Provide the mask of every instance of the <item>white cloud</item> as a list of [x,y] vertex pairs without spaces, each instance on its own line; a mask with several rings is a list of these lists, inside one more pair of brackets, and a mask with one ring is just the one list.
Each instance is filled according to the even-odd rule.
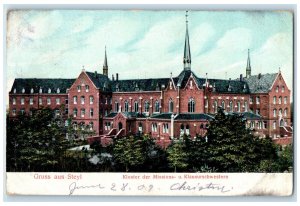
[[190,29],[190,39],[191,39],[194,41],[190,42],[191,46],[191,53],[195,55],[196,54],[202,51],[206,42],[208,42],[211,37],[215,34],[215,29],[208,23],[202,23],[198,26],[196,26]]

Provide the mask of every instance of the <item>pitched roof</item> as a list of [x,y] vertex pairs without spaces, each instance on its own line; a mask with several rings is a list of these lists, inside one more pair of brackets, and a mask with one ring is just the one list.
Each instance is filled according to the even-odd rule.
[[161,89],[165,89],[162,87],[167,87],[168,81],[169,83],[169,78],[160,78],[156,79],[137,79],[125,80],[111,81],[110,83],[112,92],[125,92],[144,91],[161,91]]
[[248,120],[259,120],[263,118],[261,116],[256,114],[252,112],[243,112],[241,113],[235,112],[231,113],[227,113],[230,114],[234,114],[241,115]]
[[10,93],[13,93],[13,90],[16,89],[16,93],[22,93],[23,87],[25,90],[24,94],[28,94],[31,93],[31,89],[33,89],[34,93],[38,93],[41,87],[42,89],[42,93],[48,93],[48,89],[51,89],[51,93],[57,93],[57,90],[59,87],[60,93],[67,93],[66,90],[71,87],[75,80],[76,79],[46,79],[38,78],[40,79],[34,78],[28,78],[24,79],[22,78],[18,78],[16,79],[15,79],[11,90]]
[[268,74],[264,74],[254,75],[247,78],[244,78],[244,81],[247,82],[247,83],[249,87],[250,93],[265,93],[269,92],[270,89],[278,74],[279,73],[270,73],[272,74],[266,73]]
[[86,73],[88,76],[90,78],[97,88],[104,90],[109,90],[109,81],[110,81],[108,77],[106,75],[100,74],[96,72],[92,73],[94,72],[86,72]]
[[[143,113],[141,114],[138,112],[120,112],[127,118],[144,118],[146,117]],[[113,118],[119,113],[115,112],[112,112],[110,113],[106,116],[105,117],[109,118]]]

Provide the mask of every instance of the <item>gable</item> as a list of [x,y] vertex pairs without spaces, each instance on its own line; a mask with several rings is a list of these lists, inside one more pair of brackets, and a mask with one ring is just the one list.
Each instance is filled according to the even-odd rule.
[[89,85],[91,87],[93,87],[97,89],[97,87],[94,83],[84,71],[82,71],[78,77],[74,82],[71,87],[70,90],[74,90],[72,89],[76,90],[78,85],[82,86]]
[[193,76],[192,74],[188,79],[184,88],[186,90],[197,90],[195,89],[199,90],[198,82],[196,80]]

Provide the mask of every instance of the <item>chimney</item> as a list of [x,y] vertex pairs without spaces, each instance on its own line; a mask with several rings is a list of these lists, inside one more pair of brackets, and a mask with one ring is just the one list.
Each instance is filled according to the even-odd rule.
[[116,73],[116,81],[120,80],[119,79],[119,75],[120,74]]
[[243,76],[244,75],[240,74],[240,81],[243,81]]
[[114,81],[114,75],[112,73],[112,81]]
[[96,79],[97,77],[97,71],[95,71],[94,76]]
[[261,73],[258,74],[258,79],[262,78],[261,77]]

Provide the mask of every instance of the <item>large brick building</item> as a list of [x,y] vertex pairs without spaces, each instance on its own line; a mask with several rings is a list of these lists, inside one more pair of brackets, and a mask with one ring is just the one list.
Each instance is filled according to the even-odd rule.
[[73,116],[75,128],[90,129],[95,130],[97,136],[89,139],[92,141],[96,138],[109,138],[115,136],[121,136],[129,134],[146,133],[160,141],[166,141],[174,138],[178,138],[183,134],[189,135],[193,138],[198,135],[204,136],[210,120],[213,119],[218,107],[223,107],[227,113],[241,113],[247,120],[247,126],[253,129],[254,134],[264,137],[267,135],[275,139],[292,135],[290,97],[290,91],[285,82],[280,71],[276,73],[252,75],[249,50],[246,66],[246,76],[235,79],[209,79],[205,77],[199,77],[192,71],[188,24],[186,24],[186,30],[182,71],[178,70],[178,75],[163,78],[149,79],[136,79],[120,80],[118,74],[110,79],[108,75],[108,67],[106,49],[102,75],[98,72],[88,72],[83,69],[77,79],[15,79],[9,95],[9,116],[14,117],[20,112],[30,114],[32,109],[44,107],[49,107],[54,110],[56,115]]

